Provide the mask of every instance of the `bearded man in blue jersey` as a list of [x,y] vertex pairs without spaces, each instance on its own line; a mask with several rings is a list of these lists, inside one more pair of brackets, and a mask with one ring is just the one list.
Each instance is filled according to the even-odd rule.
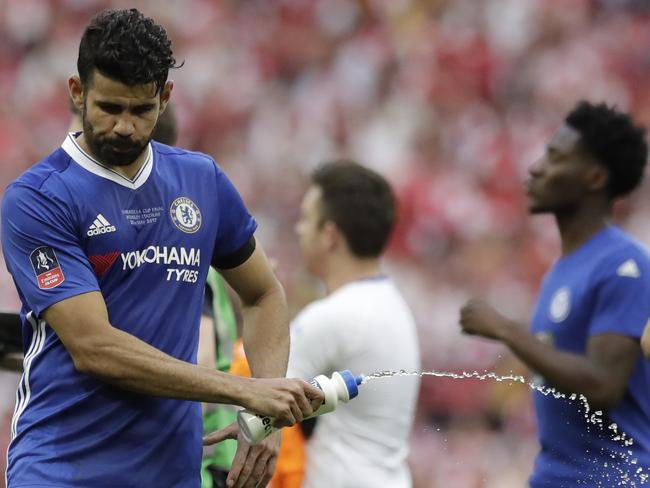
[[[62,146],[24,173],[7,188],[2,204],[2,242],[5,259],[22,301],[24,373],[18,389],[8,459],[8,487],[199,487],[202,447],[201,402],[236,404],[276,418],[278,425],[290,425],[311,414],[324,398],[320,390],[301,380],[284,379],[288,353],[287,310],[283,291],[254,235],[256,224],[229,179],[209,156],[153,142],[150,136],[172,93],[168,70],[177,66],[164,28],[134,9],[102,12],[90,21],[80,42],[77,76],[69,78],[70,96],[82,114],[83,132],[69,134]],[[244,339],[254,378],[248,380],[196,365],[199,324],[207,272],[211,264],[217,268],[242,299],[245,320]],[[235,481],[237,486],[265,485],[271,475],[280,439],[276,436],[261,446],[251,447],[250,462]]]
[[[567,115],[565,122],[549,141],[544,157],[531,169],[527,189],[530,213],[553,213],[560,233],[562,253],[544,279],[531,322],[530,331],[508,319],[482,300],[472,300],[461,309],[460,323],[463,331],[501,341],[538,375],[543,384],[565,393],[577,393],[585,396],[592,411],[587,415],[581,402],[534,393],[541,448],[530,481],[531,488],[639,486],[650,472],[650,365],[641,354],[640,339],[650,316],[650,260],[647,250],[628,234],[609,222],[613,201],[632,192],[641,182],[647,158],[647,147],[643,129],[636,127],[629,116],[605,105],[581,102]],[[584,418],[601,409],[603,426],[591,424]],[[632,446],[614,438],[622,432],[634,439]]]

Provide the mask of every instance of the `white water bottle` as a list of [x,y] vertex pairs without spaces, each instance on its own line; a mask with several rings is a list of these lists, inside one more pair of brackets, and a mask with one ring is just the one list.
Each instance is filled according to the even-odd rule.
[[[340,372],[334,372],[331,379],[324,375],[320,375],[308,381],[309,383],[323,391],[325,395],[325,399],[318,410],[304,420],[335,410],[339,401],[346,402],[358,395],[358,387],[363,381],[363,376],[354,376],[348,369]],[[240,410],[237,415],[237,419],[242,435],[249,444],[256,444],[278,429],[273,426],[274,418],[272,417],[259,415],[247,410]]]

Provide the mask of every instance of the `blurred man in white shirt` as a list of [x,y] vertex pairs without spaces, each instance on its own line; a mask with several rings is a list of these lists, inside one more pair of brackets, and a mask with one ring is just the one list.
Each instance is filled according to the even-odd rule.
[[[309,272],[326,284],[327,296],[309,305],[293,320],[288,377],[310,378],[322,374],[328,375],[337,370],[349,369],[355,374],[366,374],[386,370],[420,371],[420,361],[416,329],[412,314],[392,281],[381,272],[380,257],[386,246],[395,220],[395,200],[389,184],[378,174],[349,160],[322,165],[312,176],[311,183],[302,203],[300,219],[296,227],[305,264]],[[407,460],[409,435],[414,416],[419,385],[417,376],[373,381],[361,387],[359,396],[348,404],[340,405],[336,411],[318,418],[313,434],[308,443],[304,488],[347,488],[408,487],[412,485]]]

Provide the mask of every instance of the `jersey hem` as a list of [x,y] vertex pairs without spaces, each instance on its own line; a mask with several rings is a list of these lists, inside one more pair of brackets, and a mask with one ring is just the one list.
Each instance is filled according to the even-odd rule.
[[74,485],[46,484],[19,484],[21,485],[8,484],[8,488],[74,488]]

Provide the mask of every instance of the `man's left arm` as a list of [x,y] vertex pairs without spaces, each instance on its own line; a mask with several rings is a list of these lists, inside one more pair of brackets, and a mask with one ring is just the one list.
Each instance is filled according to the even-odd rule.
[[[264,252],[259,243],[253,241],[254,249],[251,255],[241,264],[229,269],[219,268],[220,273],[240,298],[244,322],[243,331],[243,340],[247,359],[254,377],[284,377],[286,372],[289,348],[288,312],[283,288],[275,276]],[[279,432],[273,434],[256,445],[251,446],[242,438],[236,423],[211,435],[213,439],[210,443],[229,438],[238,438],[237,450],[228,477],[229,487],[242,488],[249,486],[266,486],[273,475],[279,451],[281,438]],[[296,412],[298,421],[302,420],[302,415]]]
[[248,211],[239,193],[223,171],[214,163],[216,201],[221,213],[215,239],[215,245],[211,263],[240,297],[244,322],[243,338],[246,355],[254,377],[285,377],[289,348],[288,313],[284,290],[277,279],[261,246],[254,235],[257,224]]
[[254,252],[243,264],[231,269],[221,269],[220,273],[240,297],[244,321],[243,334],[244,345],[247,359],[254,377],[285,377],[289,350],[288,311],[284,291],[276,277],[260,244],[256,243]]

